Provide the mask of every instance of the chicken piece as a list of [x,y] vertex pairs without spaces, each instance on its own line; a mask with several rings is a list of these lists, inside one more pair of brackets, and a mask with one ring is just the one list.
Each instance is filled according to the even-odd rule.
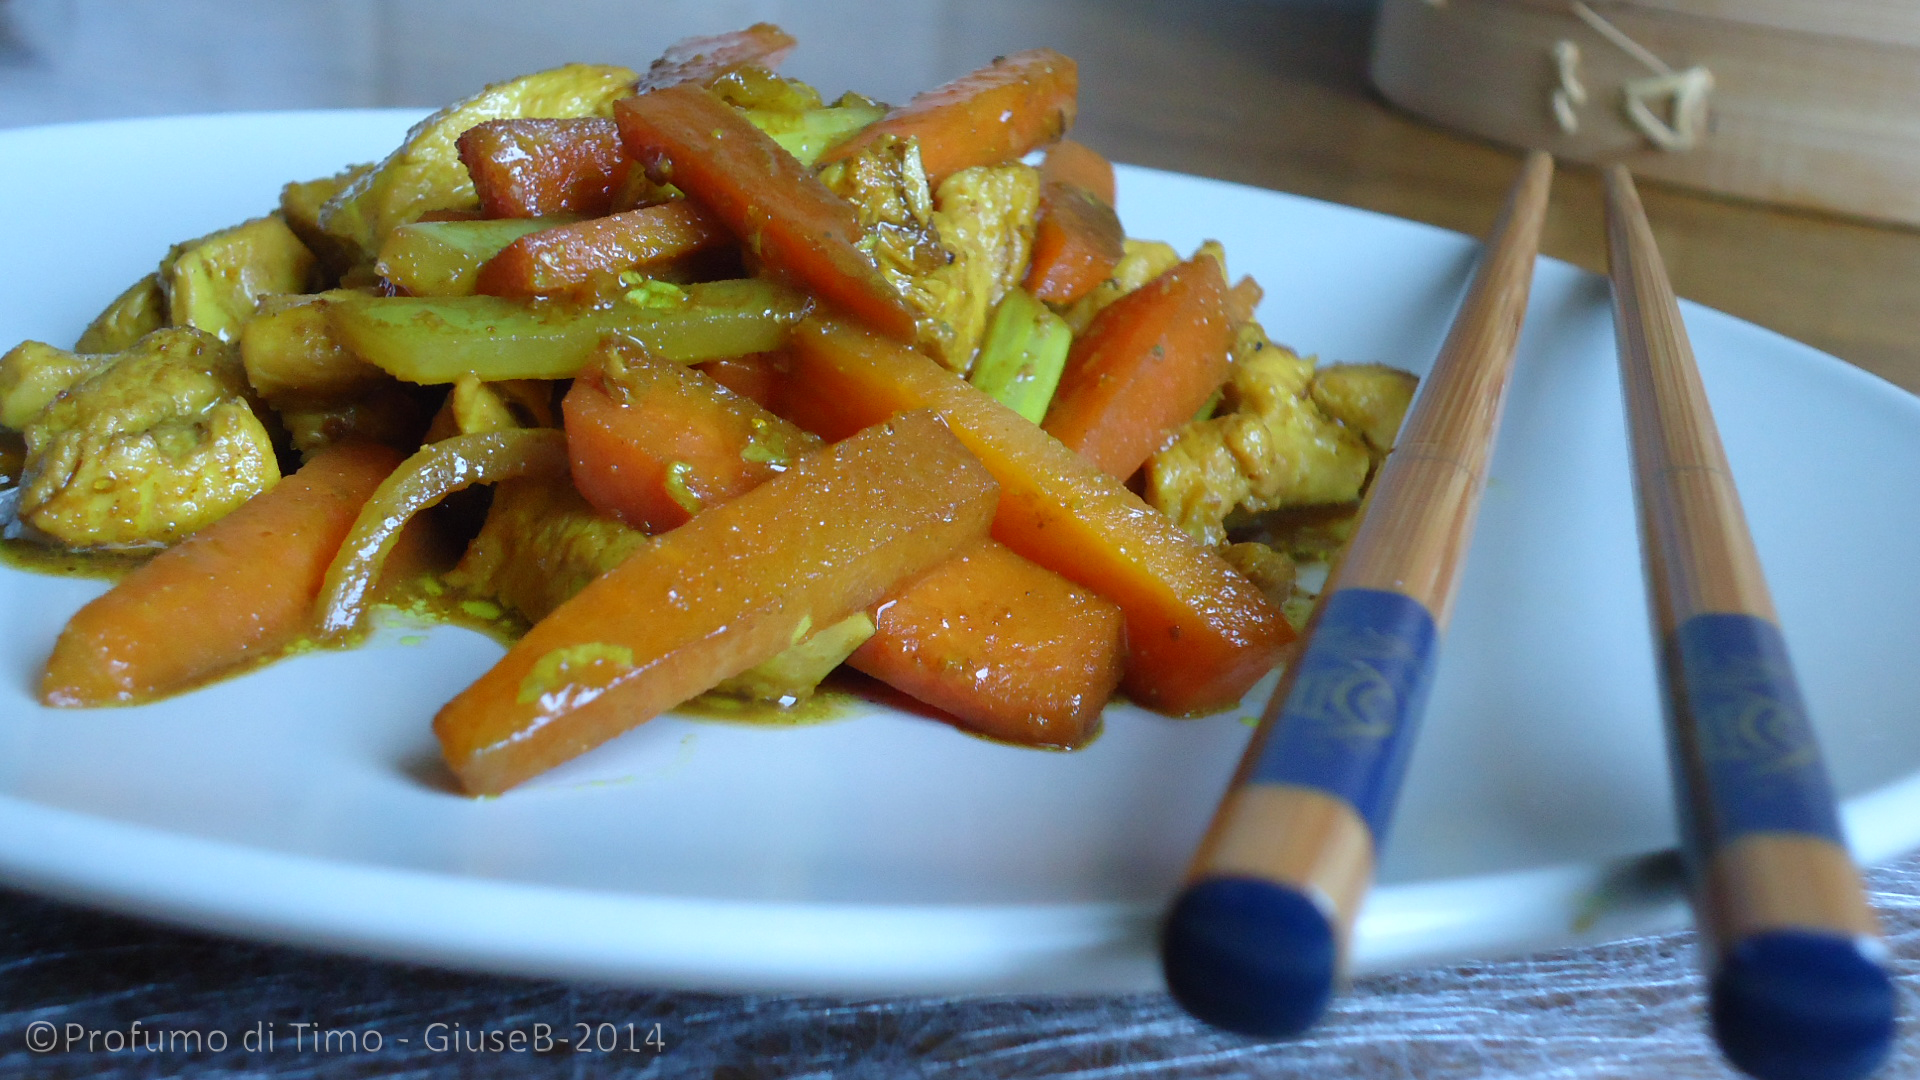
[[361,263],[371,259],[392,229],[433,210],[476,208],[478,198],[457,150],[457,138],[471,127],[491,119],[610,116],[613,101],[632,93],[638,74],[624,67],[573,64],[487,86],[480,93],[441,109],[411,128],[403,144],[374,168],[353,178],[347,185],[325,202],[317,217],[321,230],[345,243]]
[[1380,364],[1340,364],[1321,367],[1315,372],[1310,392],[1315,403],[1328,415],[1361,434],[1377,458],[1390,451],[1418,384],[1418,377],[1409,372]]
[[1225,518],[1236,510],[1258,512],[1286,507],[1356,501],[1368,476],[1372,460],[1363,439],[1320,411],[1310,396],[1314,362],[1269,341],[1257,323],[1249,321],[1236,332],[1233,371],[1224,390],[1225,415],[1188,425],[1168,448],[1154,455],[1147,464],[1147,499],[1198,541],[1214,547],[1226,542]]
[[1230,565],[1255,585],[1277,609],[1283,608],[1293,596],[1297,573],[1295,563],[1289,556],[1260,542],[1243,542],[1228,545],[1219,552]]
[[826,186],[854,206],[863,234],[858,246],[875,260],[882,274],[923,316],[923,336],[937,320],[941,299],[924,288],[920,280],[953,260],[933,229],[934,199],[919,157],[918,140],[888,136],[878,140],[853,157],[829,166],[819,176]]
[[305,293],[316,258],[277,214],[253,220],[174,247],[163,262],[157,278],[165,297],[169,323],[176,326],[193,326],[226,341],[237,340],[245,323],[254,316],[261,295]]
[[20,432],[63,392],[113,362],[114,355],[67,351],[38,341],[25,341],[0,357],[0,427]]
[[376,442],[409,452],[418,447],[427,421],[423,406],[396,384],[374,386],[351,398],[324,403],[283,407],[276,410],[282,425],[303,461],[310,459],[323,448],[337,443],[351,441]]
[[1153,280],[1182,261],[1176,249],[1163,242],[1126,239],[1124,243],[1124,255],[1109,278],[1061,312],[1076,337],[1081,334],[1099,313],[1116,300]]
[[506,380],[486,383],[470,373],[458,378],[425,434],[425,441],[432,442],[456,435],[517,428],[558,426],[553,407],[554,383],[542,380]]
[[828,187],[854,204],[865,234],[860,246],[874,258],[884,276],[920,315],[919,344],[947,367],[964,373],[980,345],[993,304],[1024,277],[1031,248],[1039,195],[1038,171],[1023,165],[982,166],[960,171],[942,182],[937,194],[930,194],[916,140],[885,137],[846,161],[829,166],[821,175]]
[[274,485],[280,476],[268,434],[246,401],[244,373],[233,348],[210,335],[187,327],[157,330],[57,397],[25,427],[27,458],[17,515],[24,524],[71,548],[105,548],[165,545],[177,541]]
[[157,274],[149,274],[131,286],[113,301],[89,324],[74,346],[74,352],[99,354],[120,352],[130,348],[144,335],[167,324],[167,302]]
[[708,89],[723,100],[739,108],[795,113],[821,108],[823,103],[818,91],[801,80],[779,76],[765,66],[758,64],[746,64],[727,71],[713,80]]
[[536,622],[648,542],[647,535],[595,510],[568,484],[521,478],[496,485],[485,523],[458,565],[447,576],[448,583],[480,596],[496,599]]
[[281,410],[330,406],[356,399],[394,379],[380,369],[358,358],[337,337],[329,313],[332,299],[342,294],[336,292],[310,295],[270,295],[260,298],[255,316],[246,322],[239,339],[239,351],[251,388],[270,405]]
[[355,181],[376,168],[372,163],[351,166],[332,176],[309,181],[289,183],[283,187],[280,199],[280,212],[287,225],[316,256],[334,279],[346,271],[361,257],[357,245],[326,233],[320,226],[321,211],[327,202]]
[[1009,289],[1024,280],[1032,247],[1040,193],[1038,170],[1022,164],[968,167],[942,180],[935,197],[934,226],[941,243],[952,256],[952,262],[928,275],[923,285],[940,299],[939,358],[951,369],[966,373],[983,339],[990,314]]

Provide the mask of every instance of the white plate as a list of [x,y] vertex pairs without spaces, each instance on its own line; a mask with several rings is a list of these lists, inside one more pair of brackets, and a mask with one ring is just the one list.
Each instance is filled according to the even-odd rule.
[[[1151,931],[1249,731],[1235,714],[1186,723],[1115,708],[1102,738],[1077,755],[1012,750],[884,709],[822,726],[770,730],[663,718],[503,798],[474,802],[445,791],[427,721],[437,706],[489,664],[498,647],[462,630],[308,656],[149,708],[48,712],[30,692],[61,622],[101,586],[0,570],[0,873],[8,883],[89,903],[252,936],[453,965],[674,986],[876,991],[1128,989],[1157,986]],[[1381,880],[1361,923],[1356,957],[1363,969],[1516,951],[1677,924],[1684,916],[1656,857],[1673,836],[1604,283],[1560,263],[1542,263],[1479,532]],[[1689,306],[1694,342],[1861,857],[1880,860],[1920,843],[1920,569],[1908,555],[1920,530],[1920,495],[1907,479],[1920,455],[1920,401],[1834,359],[1723,315]],[[0,132],[0,257],[10,269],[0,300],[0,345],[31,337],[69,343],[98,307],[180,240],[270,208],[282,183],[382,155],[414,114],[377,112],[164,119]],[[1268,290],[1261,316],[1275,337],[1330,359],[1428,366],[1478,250],[1470,239],[1399,220],[1223,183],[1127,168],[1119,200],[1131,232],[1188,247],[1213,236]]]

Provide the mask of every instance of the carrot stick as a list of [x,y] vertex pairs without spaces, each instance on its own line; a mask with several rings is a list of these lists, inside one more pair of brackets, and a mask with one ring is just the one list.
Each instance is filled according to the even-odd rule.
[[466,130],[457,141],[459,155],[472,180],[483,212],[492,218],[525,218],[567,213],[595,216],[609,213],[630,167],[620,144],[617,125],[603,118],[541,119],[514,118],[487,121]]
[[1097,730],[1102,709],[1120,680],[1125,626],[1118,607],[1022,557],[996,541],[985,538],[916,579],[873,609],[876,633],[849,657],[849,665],[953,716],[969,729],[1018,744],[1071,748],[1083,745]]
[[721,385],[767,409],[775,408],[777,395],[784,384],[784,356],[776,351],[704,361],[693,366]]
[[615,346],[603,352],[603,362],[590,366],[574,382],[562,405],[575,486],[593,506],[647,532],[658,533],[679,527],[702,508],[729,500],[784,472],[795,459],[818,448],[820,440],[741,396],[723,392],[700,373]]
[[614,107],[626,149],[657,181],[672,183],[707,208],[770,269],[799,283],[890,336],[907,341],[915,332],[915,315],[902,296],[884,280],[871,258],[856,246],[863,234],[852,205],[836,196],[805,167],[732,108],[696,86],[678,85],[618,101]]
[[495,794],[578,754],[777,654],[818,628],[842,619],[986,532],[999,492],[991,477],[935,416],[905,414],[797,462],[788,472],[658,538],[597,580],[534,627],[497,665],[440,711],[434,725],[448,764],[470,794]]
[[642,93],[681,83],[692,83],[705,86],[732,69],[752,63],[772,70],[797,44],[795,39],[777,26],[765,22],[752,25],[743,30],[714,36],[686,38],[670,46],[639,80],[635,92]]
[[[992,541],[984,539],[885,598],[872,613],[881,630],[858,669],[946,712],[973,730],[1028,745],[1077,746],[1090,737],[1102,708],[1119,680],[1122,627],[1119,609]],[[784,470],[784,457],[817,450],[820,439],[679,365],[615,351],[574,383],[565,405],[576,487],[599,509],[658,532],[681,525],[698,506],[718,504],[750,490]]]
[[1203,254],[1177,266],[1104,309],[1075,342],[1043,428],[1104,471],[1121,480],[1131,476],[1176,428],[1192,418],[1226,379],[1232,330],[1225,306],[1225,286],[1217,260]]
[[322,449],[304,467],[238,509],[153,558],[75,614],[57,640],[39,690],[44,704],[64,707],[130,703],[182,691],[249,660],[270,656],[309,630],[326,570],[364,503],[400,461],[399,452],[371,444],[345,444]]
[[917,139],[928,182],[935,186],[944,178],[965,168],[1014,160],[1038,146],[1059,138],[1072,126],[1077,109],[1077,67],[1071,59],[1051,49],[1039,48],[1001,57],[988,66],[920,95],[821,156],[821,166],[853,157],[884,135]]
[[729,242],[732,238],[710,214],[686,199],[549,228],[515,239],[481,267],[474,287],[481,294],[521,297],[561,293],[588,284],[595,274],[616,274],[631,270],[645,272]]
[[1049,147],[1041,166],[1041,176],[1043,183],[1056,181],[1084,188],[1111,207],[1116,205],[1116,186],[1113,166],[1104,156],[1081,143],[1068,139],[1063,139]]
[[1034,240],[1025,287],[1038,299],[1058,304],[1069,304],[1108,279],[1124,254],[1124,232],[1114,209],[1083,187],[1054,181],[1043,184]]
[[783,406],[792,420],[830,440],[902,410],[928,408],[938,411],[999,481],[1002,493],[993,535],[1012,550],[1120,605],[1127,622],[1126,692],[1140,703],[1170,713],[1199,713],[1232,706],[1274,663],[1293,633],[1280,613],[1246,580],[1111,477],[938,364],[891,341],[830,320],[811,318],[797,326],[790,340],[791,374],[783,393]]

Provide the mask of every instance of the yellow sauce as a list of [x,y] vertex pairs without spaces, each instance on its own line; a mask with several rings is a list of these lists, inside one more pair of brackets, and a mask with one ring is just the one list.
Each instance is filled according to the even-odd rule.
[[52,546],[14,539],[0,541],[0,563],[26,572],[110,581],[117,581],[152,557],[153,551],[125,552],[76,552]]

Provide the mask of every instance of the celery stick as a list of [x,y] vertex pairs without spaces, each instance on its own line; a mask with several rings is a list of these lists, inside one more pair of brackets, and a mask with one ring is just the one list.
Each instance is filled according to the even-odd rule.
[[434,298],[346,295],[327,304],[336,337],[357,355],[400,379],[423,384],[448,383],[471,371],[485,381],[508,379],[559,379],[574,377],[606,336],[634,342],[663,360],[686,363],[771,350],[784,344],[789,327],[804,316],[812,304],[808,295],[767,280],[741,279],[684,286],[680,302],[629,303],[624,299],[592,308],[553,302],[527,302],[488,296]]
[[476,276],[482,265],[515,240],[542,229],[579,220],[570,216],[541,218],[428,222],[414,222],[394,229],[381,248],[376,266],[378,273],[416,296],[468,296],[474,293]]
[[745,117],[806,166],[811,167],[825,151],[884,116],[888,110],[874,103],[848,103],[796,113],[759,109],[745,109]]
[[1020,287],[1009,289],[992,316],[983,345],[968,377],[975,386],[1038,425],[1043,420],[1062,373],[1073,337],[1067,323]]

